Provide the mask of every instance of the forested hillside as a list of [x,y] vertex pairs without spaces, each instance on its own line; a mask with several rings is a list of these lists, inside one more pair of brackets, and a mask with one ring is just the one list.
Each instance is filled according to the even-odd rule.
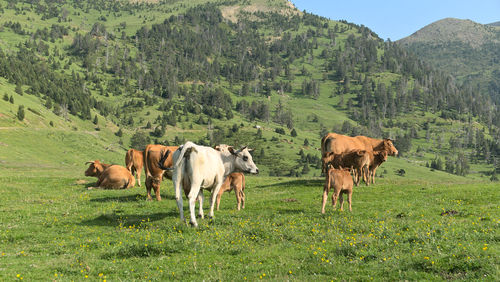
[[[495,179],[495,169],[499,169],[500,112],[491,96],[475,84],[461,85],[451,76],[426,63],[396,43],[383,41],[366,27],[346,22],[337,22],[297,10],[287,1],[138,1],[47,1],[1,1],[0,74],[1,78],[0,126],[36,128],[33,118],[41,120],[48,130],[91,131],[103,143],[120,144],[110,150],[119,154],[131,146],[139,149],[148,143],[179,144],[187,139],[208,146],[222,142],[237,145],[249,145],[255,148],[255,161],[264,166],[267,174],[280,176],[319,175],[319,140],[328,130],[346,134],[393,138],[403,158],[420,165],[461,175],[479,172]],[[25,96],[33,96],[38,106],[21,104]]]
[[498,104],[500,101],[500,68],[498,63],[500,62],[500,29],[494,24],[484,25],[468,20],[464,20],[449,18],[432,23],[411,35],[398,41],[399,43],[430,63],[435,67],[454,75],[459,84],[469,85],[488,95]]

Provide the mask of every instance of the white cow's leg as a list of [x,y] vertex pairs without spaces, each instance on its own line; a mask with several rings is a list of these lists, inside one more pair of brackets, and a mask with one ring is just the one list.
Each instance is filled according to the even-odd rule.
[[194,227],[198,226],[195,214],[195,209],[196,197],[197,199],[200,192],[200,189],[201,183],[202,182],[193,180],[191,184],[191,186],[190,191],[188,197],[189,201],[190,217],[190,222]]
[[181,182],[180,184],[181,178],[180,173],[176,170],[175,169],[172,178],[174,186],[176,202],[179,210],[180,216],[181,221],[184,221],[183,206],[183,202],[181,192]]
[[201,188],[200,191],[197,198],[198,198],[199,204],[199,215],[201,219],[204,219],[203,204],[204,198],[203,191]]
[[222,176],[221,176],[216,180],[216,184],[214,189],[212,190],[210,202],[210,206],[209,217],[212,218],[214,217],[214,208],[217,196],[219,192],[221,187],[224,180]]

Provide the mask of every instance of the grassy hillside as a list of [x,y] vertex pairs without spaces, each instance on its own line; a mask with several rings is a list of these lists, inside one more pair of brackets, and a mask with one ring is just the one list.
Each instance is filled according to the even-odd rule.
[[[152,143],[178,144],[186,140],[208,145],[220,142],[254,147],[257,161],[265,175],[319,175],[319,139],[325,132],[332,131],[348,134],[395,138],[404,158],[388,162],[389,174],[402,167],[412,176],[411,170],[430,170],[424,166],[437,158],[456,160],[457,152],[465,152],[471,168],[468,173],[472,178],[487,178],[496,165],[497,147],[493,141],[498,134],[494,110],[479,97],[468,97],[456,103],[453,99],[464,96],[455,85],[443,84],[447,97],[434,101],[434,82],[442,79],[410,56],[384,43],[367,29],[353,24],[332,21],[297,11],[288,1],[170,1],[157,3],[153,1],[94,1],[28,4],[0,2],[2,9],[0,46],[5,54],[4,78],[0,79],[0,96],[13,97],[14,103],[0,99],[0,133],[3,137],[2,164],[14,171],[27,167],[58,167],[63,163],[81,170],[85,161],[93,159],[121,163],[126,148],[143,145],[130,142],[137,131]],[[20,105],[24,106],[26,115],[23,122],[15,118]],[[211,44],[219,35],[228,44],[213,48],[218,43]],[[189,37],[184,41],[176,39],[176,30]],[[474,143],[462,142],[472,131]],[[45,72],[58,79],[52,80],[38,74]],[[450,137],[461,137],[458,148]],[[417,78],[422,72],[433,79]],[[247,108],[238,108],[244,101],[248,103]],[[14,60],[17,69],[7,67]],[[205,33],[213,37],[199,40]],[[15,92],[19,86],[25,95]],[[46,152],[38,152],[41,143]],[[301,150],[308,159],[298,156]],[[201,101],[213,94],[212,100]],[[116,134],[120,130],[124,133],[120,138]],[[290,135],[293,128],[298,135]]]

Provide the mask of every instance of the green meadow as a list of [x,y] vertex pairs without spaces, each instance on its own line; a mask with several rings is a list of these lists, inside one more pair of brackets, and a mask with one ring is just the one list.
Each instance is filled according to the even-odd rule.
[[[330,203],[324,216],[320,212],[323,178],[278,178],[247,176],[246,209],[237,212],[234,193],[223,195],[220,211],[216,211],[214,220],[199,219],[200,228],[193,228],[180,221],[171,181],[166,179],[162,185],[163,202],[147,201],[144,185],[126,190],[86,190],[96,180],[83,177],[83,170],[62,172],[62,176],[47,176],[41,170],[0,176],[0,192],[2,196],[0,231],[0,279],[4,281],[23,280],[81,281],[87,279],[95,281],[168,280],[307,280],[446,280],[450,279],[499,280],[500,246],[500,193],[497,185],[484,182],[427,180],[424,174],[418,179],[390,175],[377,180],[377,185],[354,187],[353,212],[333,210]],[[183,208],[188,212],[186,199]]]

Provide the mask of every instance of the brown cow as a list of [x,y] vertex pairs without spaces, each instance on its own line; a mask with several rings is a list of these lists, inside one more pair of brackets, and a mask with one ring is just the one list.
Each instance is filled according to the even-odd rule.
[[371,155],[371,159],[368,171],[368,182],[369,184],[371,180],[371,183],[375,184],[375,174],[377,169],[382,163],[386,161],[388,156],[388,152],[384,150],[383,151],[375,152]]
[[[364,136],[358,136],[352,137],[339,134],[335,133],[329,133],[323,137],[321,141],[321,151],[323,156],[328,152],[332,152],[336,154],[340,154],[354,150],[364,150],[369,152],[386,150],[390,156],[394,156],[398,154],[397,150],[390,139],[377,139]],[[326,167],[324,162],[322,171],[326,172]]]
[[[124,189],[132,187],[135,185],[135,179],[133,175],[125,167],[118,165],[110,165],[106,169],[98,174],[98,179],[96,183],[96,188],[111,189]],[[87,170],[85,176],[97,176],[95,175],[87,174]],[[88,187],[88,189],[92,189],[95,187]]]
[[238,172],[234,172],[227,176],[220,189],[217,195],[216,204],[216,209],[219,210],[219,206],[221,197],[224,192],[229,191],[229,192],[234,189],[236,197],[237,203],[237,210],[240,210],[240,207],[244,209],[245,207],[245,195],[244,191],[245,187],[245,177],[243,173]]
[[325,214],[325,207],[330,189],[333,185],[334,190],[332,196],[332,204],[334,209],[335,209],[339,195],[340,195],[340,210],[343,211],[343,194],[347,194],[348,198],[349,210],[352,211],[352,205],[351,207],[353,188],[353,181],[349,171],[351,171],[346,168],[342,168],[338,169],[332,167],[328,169],[326,176],[322,201],[322,208],[321,213]]
[[137,176],[137,182],[140,187],[141,185],[141,180],[140,178],[144,163],[143,160],[143,151],[141,151],[133,149],[129,149],[126,154],[125,161],[126,167],[132,174],[132,175],[136,174]]
[[363,150],[353,150],[345,153],[337,154],[332,152],[328,152],[323,156],[322,160],[327,168],[330,163],[334,168],[338,169],[341,167],[348,168],[352,168],[356,186],[358,186],[360,181],[360,177],[362,174],[364,182],[368,183],[367,176],[368,178],[367,170],[371,162],[370,156],[373,154]]
[[156,199],[161,202],[160,188],[161,182],[165,172],[167,178],[171,179],[171,171],[166,171],[159,166],[159,163],[162,156],[162,152],[171,151],[166,157],[162,165],[165,168],[170,168],[173,166],[172,159],[173,152],[177,150],[179,146],[169,146],[157,145],[149,144],[144,151],[144,164],[146,175],[146,184],[147,194],[148,200],[152,200],[151,193],[151,189],[153,188],[155,193]]
[[93,176],[99,178],[103,171],[111,166],[111,164],[108,164],[102,163],[98,160],[94,160],[96,161],[90,161],[85,163],[85,164],[89,164],[90,162],[90,165],[85,172],[85,176]]

